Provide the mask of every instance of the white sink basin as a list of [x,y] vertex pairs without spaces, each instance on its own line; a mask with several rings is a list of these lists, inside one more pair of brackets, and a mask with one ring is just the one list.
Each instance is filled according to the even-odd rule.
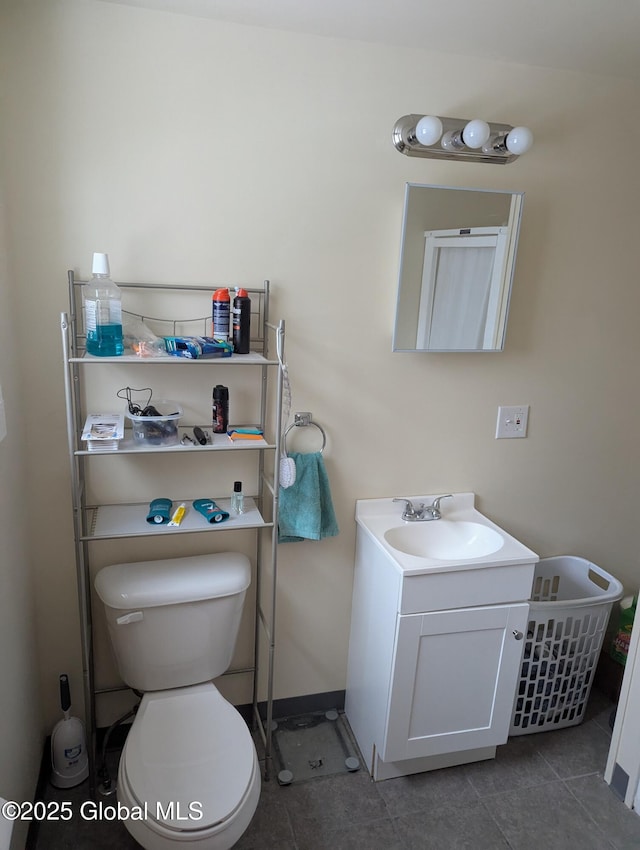
[[442,560],[459,560],[483,557],[498,551],[504,544],[504,537],[493,529],[477,522],[448,520],[444,518],[437,520],[422,522],[416,522],[388,530],[383,536],[390,546],[404,553],[414,556]]
[[[537,555],[477,510],[474,493],[454,493],[452,497],[441,503],[442,518],[437,520],[410,522],[402,519],[403,506],[392,498],[360,500],[356,504],[356,521],[359,526],[405,575],[452,571],[459,569],[470,570],[507,564],[529,564],[538,561]],[[429,495],[408,495],[414,505],[430,505],[439,493]]]

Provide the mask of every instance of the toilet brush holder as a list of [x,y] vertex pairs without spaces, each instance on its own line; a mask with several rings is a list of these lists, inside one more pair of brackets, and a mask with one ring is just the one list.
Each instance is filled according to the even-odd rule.
[[79,718],[70,716],[71,701],[68,675],[62,674],[59,679],[61,707],[64,715],[54,728],[51,738],[51,759],[52,763],[51,782],[56,788],[69,788],[78,785],[88,777],[88,763],[84,727]]

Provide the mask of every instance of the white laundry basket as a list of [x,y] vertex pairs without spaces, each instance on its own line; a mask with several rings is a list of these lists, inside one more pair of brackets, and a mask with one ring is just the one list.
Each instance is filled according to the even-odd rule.
[[524,643],[520,678],[518,682],[510,730],[512,736],[527,734],[576,725],[582,721],[613,603],[623,596],[623,588],[619,581],[594,564],[582,558],[571,556],[561,556],[539,560],[535,571],[526,639]]

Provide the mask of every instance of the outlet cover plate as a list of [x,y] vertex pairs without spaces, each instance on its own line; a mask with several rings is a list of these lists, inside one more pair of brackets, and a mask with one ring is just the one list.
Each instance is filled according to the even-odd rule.
[[511,438],[523,438],[527,436],[527,429],[529,410],[529,405],[519,405],[515,406],[499,406],[496,429],[496,439]]

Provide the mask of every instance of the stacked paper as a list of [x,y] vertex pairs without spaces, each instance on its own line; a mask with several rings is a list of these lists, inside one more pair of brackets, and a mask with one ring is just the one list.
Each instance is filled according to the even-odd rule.
[[86,441],[88,451],[113,451],[118,449],[119,441],[124,437],[124,413],[98,413],[88,415],[82,431],[81,440]]

